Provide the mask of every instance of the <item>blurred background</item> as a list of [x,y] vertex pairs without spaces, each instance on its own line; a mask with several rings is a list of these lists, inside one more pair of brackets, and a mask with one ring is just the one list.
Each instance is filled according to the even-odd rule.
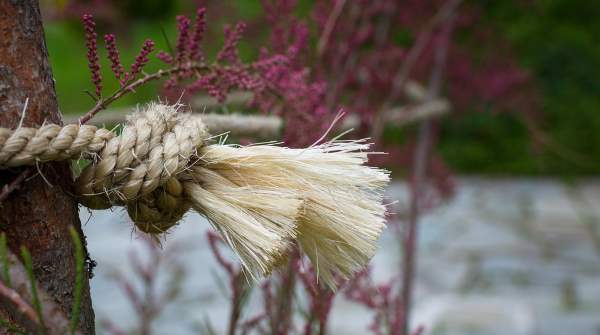
[[[314,309],[314,300],[333,302],[325,329],[332,334],[402,334],[400,324],[392,322],[405,304],[384,301],[400,299],[407,246],[404,238],[411,226],[418,231],[410,329],[430,334],[600,334],[600,184],[596,177],[600,170],[600,5],[584,0],[459,1],[423,0],[369,1],[319,0],[223,1],[45,0],[42,5],[47,42],[61,110],[67,120],[83,113],[95,105],[85,90],[92,91],[81,15],[93,13],[99,38],[104,93],[119,88],[119,81],[113,79],[101,36],[115,33],[123,64],[130,65],[147,37],[155,41],[155,51],[176,48],[178,32],[176,15],[182,14],[194,19],[197,7],[206,7],[207,30],[201,43],[205,59],[213,60],[225,41],[223,27],[243,20],[248,26],[238,44],[240,60],[250,63],[276,53],[287,56],[291,64],[284,74],[290,78],[272,80],[281,99],[253,98],[219,101],[206,90],[156,82],[145,85],[111,105],[111,109],[129,108],[159,97],[171,101],[182,99],[196,110],[225,114],[234,112],[281,117],[284,127],[279,138],[291,146],[307,145],[320,137],[338,111],[343,110],[356,130],[349,137],[372,136],[378,149],[390,153],[372,161],[393,171],[394,181],[387,194],[393,213],[370,271],[332,296],[311,295],[307,286],[298,284],[289,333],[312,333],[304,326]],[[160,253],[149,252],[144,239],[134,232],[123,212],[81,212],[91,255],[98,262],[91,288],[100,333],[118,333],[116,329],[137,329],[141,321],[151,323],[154,334],[231,333],[233,293],[222,265],[217,262],[205,236],[209,226],[200,216],[189,216],[164,239]],[[164,268],[151,289],[168,294],[158,315],[143,319],[126,291],[120,290],[124,282],[147,290],[131,263],[131,253]],[[240,306],[243,321],[266,322],[265,283],[247,291]],[[148,74],[165,67],[153,54],[144,70]],[[374,302],[353,293],[363,291],[383,299]],[[248,326],[248,333],[272,333],[268,330]],[[257,139],[243,137],[230,140],[248,143]],[[233,333],[244,333],[244,322]],[[273,278],[274,287],[286,278]]]

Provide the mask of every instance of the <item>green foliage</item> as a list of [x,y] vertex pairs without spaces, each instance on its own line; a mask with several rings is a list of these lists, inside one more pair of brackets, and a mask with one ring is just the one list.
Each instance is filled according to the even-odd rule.
[[8,254],[8,249],[6,235],[3,231],[0,237],[0,261],[2,265],[2,280],[6,285],[7,287],[12,288],[11,278],[10,273]]
[[31,292],[32,296],[32,303],[39,321],[40,327],[40,334],[46,334],[45,328],[46,329],[43,317],[42,308],[41,302],[38,295],[37,287],[35,277],[33,270],[33,264],[31,255],[29,251],[23,246],[21,248],[21,255],[23,260],[23,264],[27,273],[28,279],[30,283]]
[[[579,0],[547,0],[519,2],[489,0],[482,3],[486,17],[484,22],[491,22],[505,34],[516,50],[520,61],[532,74],[541,94],[541,127],[554,141],[562,146],[564,150],[546,147],[538,157],[532,158],[532,151],[522,149],[532,147],[520,131],[516,132],[501,119],[497,122],[490,120],[485,126],[486,131],[491,131],[496,137],[492,139],[486,134],[490,159],[486,165],[482,158],[471,165],[472,151],[463,157],[458,152],[471,150],[452,146],[452,142],[463,145],[472,132],[478,130],[467,127],[468,121],[462,123],[464,135],[452,132],[456,124],[445,127],[446,133],[454,133],[451,138],[445,137],[441,141],[447,141],[444,151],[451,165],[457,167],[459,171],[495,171],[497,165],[506,166],[506,173],[548,174],[569,176],[600,173],[600,104],[600,20],[600,7],[595,1]],[[515,146],[512,161],[508,167],[502,150],[511,143]],[[584,156],[580,159],[566,157],[557,151],[570,151],[576,156]],[[479,142],[472,142],[473,151],[482,150]],[[498,152],[498,159],[490,157]]]
[[441,140],[439,144],[439,151],[454,169],[464,173],[507,174],[526,174],[531,173],[532,168],[536,166],[536,158],[532,154],[530,143],[530,135],[525,127],[516,117],[506,114],[494,114],[488,111],[482,112],[472,112],[458,118],[448,117],[442,121],[441,134]]
[[16,327],[8,321],[2,318],[0,318],[0,329],[3,330],[8,330],[10,335],[11,334],[24,335],[24,333],[22,332]]
[[84,273],[84,256],[83,247],[79,235],[72,225],[69,230],[70,234],[72,238],[75,250],[76,270],[76,275],[74,295],[74,299],[72,307],[71,317],[70,324],[70,330],[71,334],[75,334],[77,330],[79,319],[81,302],[82,298]]
[[137,0],[122,0],[114,2],[119,9],[128,17],[142,18],[152,20],[171,17],[176,6],[176,1],[152,0],[139,1]]

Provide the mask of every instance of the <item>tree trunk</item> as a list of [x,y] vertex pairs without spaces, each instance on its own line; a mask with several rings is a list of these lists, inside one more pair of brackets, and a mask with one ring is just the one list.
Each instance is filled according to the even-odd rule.
[[[66,315],[70,315],[74,296],[75,268],[74,250],[68,228],[72,225],[79,231],[82,237],[77,204],[70,195],[73,181],[69,163],[51,163],[35,168],[46,177],[47,182],[38,175],[24,182],[22,187],[10,195],[0,208],[0,230],[6,233],[10,249],[17,255],[21,246],[27,247],[32,254],[34,271],[38,284],[50,294]],[[53,78],[48,59],[38,0],[0,0],[0,126],[14,128],[20,124],[33,127],[46,123],[62,124],[57,102]],[[94,334],[94,318],[89,291],[89,281],[85,279],[80,320],[80,329],[84,334]],[[0,185],[4,185],[14,179],[22,170],[0,171]],[[24,106],[28,99],[28,103],[23,115]]]

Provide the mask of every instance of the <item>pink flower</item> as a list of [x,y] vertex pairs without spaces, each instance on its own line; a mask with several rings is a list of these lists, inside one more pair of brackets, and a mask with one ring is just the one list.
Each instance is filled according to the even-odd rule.
[[87,52],[88,66],[90,70],[91,74],[91,79],[96,89],[95,93],[97,97],[101,96],[102,87],[101,83],[102,79],[100,72],[100,68],[97,47],[97,35],[95,31],[95,23],[92,15],[86,14],[82,18],[85,31],[85,36]]

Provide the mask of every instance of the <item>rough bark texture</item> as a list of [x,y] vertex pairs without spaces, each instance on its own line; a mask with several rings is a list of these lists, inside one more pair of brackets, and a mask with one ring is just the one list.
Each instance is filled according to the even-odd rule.
[[[68,195],[73,181],[68,163],[45,164],[40,169],[50,184],[46,183],[39,175],[25,182],[22,188],[10,195],[0,209],[0,230],[6,233],[10,248],[17,255],[22,244],[30,250],[34,263],[34,272],[41,287],[54,298],[65,314],[70,315],[75,277],[75,264],[74,251],[68,228],[72,225],[81,232],[77,203]],[[15,128],[20,123],[25,100],[29,99],[22,126],[38,126],[45,122],[61,124],[61,118],[58,108],[52,73],[50,69],[38,1],[34,0],[0,0],[0,126]],[[80,323],[82,332],[86,334],[94,333],[94,316],[91,304],[88,281],[85,280]],[[10,182],[21,171],[0,171],[0,185]]]

